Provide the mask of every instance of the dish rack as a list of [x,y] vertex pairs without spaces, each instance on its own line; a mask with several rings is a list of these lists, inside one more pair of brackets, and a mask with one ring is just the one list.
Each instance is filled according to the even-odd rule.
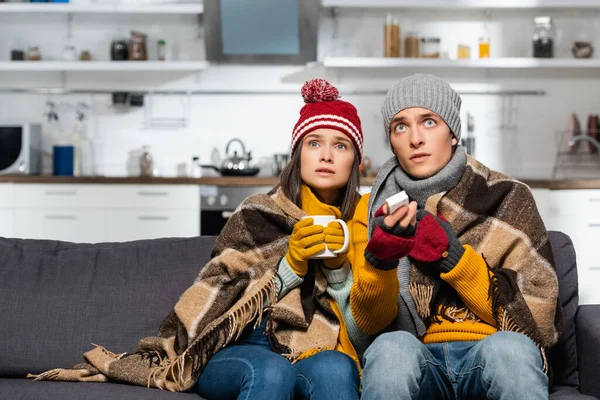
[[580,134],[568,138],[565,131],[557,132],[558,144],[552,175],[552,179],[586,178],[600,178],[600,142],[587,134]]

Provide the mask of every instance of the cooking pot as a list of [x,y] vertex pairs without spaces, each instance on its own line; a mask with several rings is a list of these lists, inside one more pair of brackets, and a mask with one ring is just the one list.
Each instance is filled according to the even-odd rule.
[[[225,153],[226,153],[226,157],[220,168],[212,165],[201,165],[201,167],[210,168],[215,170],[223,176],[253,176],[259,173],[260,168],[251,167],[250,162],[252,158],[251,152],[246,152],[243,142],[239,138],[234,138],[227,143]],[[234,151],[232,156],[229,156],[229,147],[234,141],[240,144],[242,148],[242,154],[238,155],[238,151]]]

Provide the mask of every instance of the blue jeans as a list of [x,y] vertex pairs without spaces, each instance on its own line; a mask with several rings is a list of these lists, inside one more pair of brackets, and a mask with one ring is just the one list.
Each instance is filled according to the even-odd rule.
[[410,333],[397,331],[380,335],[369,347],[364,355],[363,384],[362,399],[497,399],[548,399],[548,380],[542,369],[542,358],[538,349],[532,340],[522,334],[504,331],[498,332],[479,341],[448,342],[425,345]]
[[252,324],[247,328],[238,342],[223,349],[213,356],[200,376],[197,387],[199,394],[209,400],[250,399],[270,400],[303,399],[309,400],[350,399],[357,400],[359,396],[359,374],[355,362],[348,356],[338,351],[324,351],[302,360],[292,365],[286,358],[272,351],[265,335],[264,334],[264,321],[255,331]]

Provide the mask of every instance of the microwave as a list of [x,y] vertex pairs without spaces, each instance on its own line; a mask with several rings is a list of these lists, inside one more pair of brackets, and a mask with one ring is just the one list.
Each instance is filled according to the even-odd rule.
[[0,175],[29,174],[33,175],[41,173],[42,150],[41,125],[37,124],[26,124],[4,125],[0,124]]

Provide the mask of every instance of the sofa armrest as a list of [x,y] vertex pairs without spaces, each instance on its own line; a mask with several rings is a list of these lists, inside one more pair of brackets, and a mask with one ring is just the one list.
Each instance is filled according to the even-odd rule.
[[578,368],[581,393],[594,396],[600,398],[600,381],[598,378],[598,372],[600,369],[600,305],[583,305],[579,306],[575,322],[576,324],[577,349],[578,359]]

